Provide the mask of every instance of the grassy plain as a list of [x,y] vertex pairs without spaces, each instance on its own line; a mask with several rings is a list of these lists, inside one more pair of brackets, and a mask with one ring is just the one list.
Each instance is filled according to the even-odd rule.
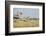
[[38,27],[39,25],[39,20],[35,20],[37,19],[33,20],[35,19],[29,20],[24,20],[26,21],[18,19],[15,20],[14,18],[13,24],[14,28],[26,27]]

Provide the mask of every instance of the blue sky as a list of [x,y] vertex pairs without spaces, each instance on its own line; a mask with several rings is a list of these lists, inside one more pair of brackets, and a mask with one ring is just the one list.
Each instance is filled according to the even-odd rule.
[[29,16],[33,18],[39,18],[39,9],[33,8],[13,8],[13,16],[15,16],[17,12],[22,12],[23,14],[23,16],[28,17]]

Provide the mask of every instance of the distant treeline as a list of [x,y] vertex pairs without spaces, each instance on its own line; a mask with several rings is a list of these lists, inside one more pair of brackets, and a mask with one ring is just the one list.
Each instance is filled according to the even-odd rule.
[[[26,18],[24,19],[35,20],[39,20],[39,18]],[[18,17],[12,17],[15,19],[21,19]]]
[[39,20],[39,18],[28,18],[31,20]]
[[12,17],[15,19],[19,19],[19,17]]

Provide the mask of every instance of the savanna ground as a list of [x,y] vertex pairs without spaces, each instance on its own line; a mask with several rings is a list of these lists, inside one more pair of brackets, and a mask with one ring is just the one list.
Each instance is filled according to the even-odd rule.
[[14,28],[25,27],[38,27],[39,25],[39,20],[35,20],[37,19],[33,20],[35,19],[29,20],[25,20],[17,19],[15,20],[14,18],[13,24]]

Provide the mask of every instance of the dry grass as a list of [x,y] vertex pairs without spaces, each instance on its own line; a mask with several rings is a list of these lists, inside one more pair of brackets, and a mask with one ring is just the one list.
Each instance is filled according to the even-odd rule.
[[39,25],[39,20],[28,20],[24,21],[19,19],[15,19],[17,20],[13,22],[14,26],[13,24],[14,28],[25,27],[38,27]]

